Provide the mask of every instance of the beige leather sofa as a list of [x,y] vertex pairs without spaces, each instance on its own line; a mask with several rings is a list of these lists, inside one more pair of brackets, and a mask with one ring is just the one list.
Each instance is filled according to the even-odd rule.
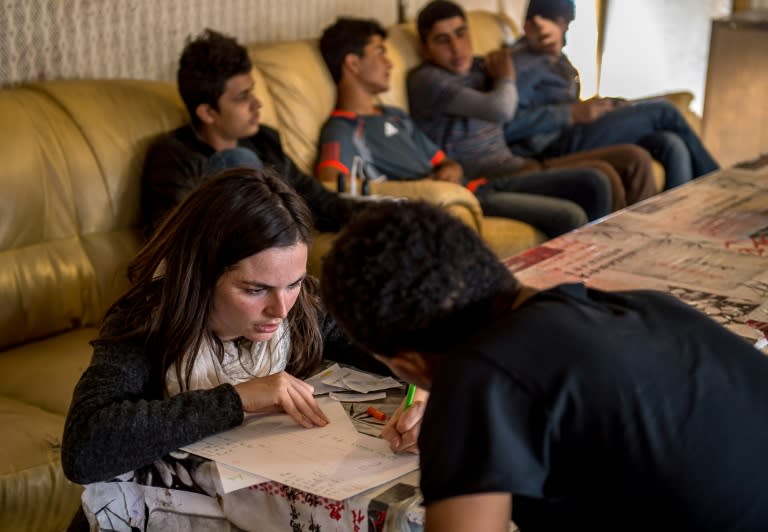
[[103,312],[125,287],[124,266],[140,244],[135,227],[139,206],[139,179],[144,153],[152,138],[186,120],[172,84],[122,81],[46,82],[0,91],[0,130],[4,131],[0,151],[0,331],[0,423],[4,428],[0,444],[0,530],[62,530],[79,504],[80,487],[66,481],[59,464],[59,449],[64,418],[75,382],[89,362],[90,350],[88,343]]
[[[45,82],[0,90],[0,131],[4,131],[0,149],[0,197],[0,424],[4,427],[0,445],[0,531],[62,530],[79,506],[80,487],[67,481],[60,467],[59,451],[63,426],[73,387],[91,357],[90,341],[105,310],[126,287],[124,268],[141,243],[135,228],[139,212],[139,179],[146,148],[156,136],[185,122],[186,116],[173,84],[147,81],[90,80]],[[333,106],[333,86],[311,41],[252,46],[258,95],[263,103],[263,121],[280,129],[288,153],[308,172],[312,164],[319,126]],[[527,225],[511,221],[483,218],[475,198],[463,189],[443,183],[419,182],[406,184],[382,183],[374,192],[425,198],[442,203],[473,226],[492,244],[499,255],[506,255],[540,242],[543,236]],[[384,99],[405,107],[404,66],[414,64],[418,57],[413,33],[406,28],[394,28],[389,52],[396,64],[392,90]],[[499,43],[500,30],[494,17],[477,12],[469,18],[480,51]],[[330,237],[321,235],[310,267],[316,272],[319,256]]]

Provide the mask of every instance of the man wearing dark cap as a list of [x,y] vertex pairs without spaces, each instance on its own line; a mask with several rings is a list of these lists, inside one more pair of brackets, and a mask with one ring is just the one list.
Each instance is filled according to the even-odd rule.
[[[505,126],[505,137],[513,152],[530,157],[553,157],[623,143],[637,144],[647,149],[665,168],[667,189],[718,169],[718,165],[682,116],[672,104],[661,99],[632,103],[616,98],[595,98],[580,100],[579,73],[562,51],[568,26],[575,18],[574,0],[531,0],[524,25],[525,34],[513,47],[513,56],[517,70],[518,106],[516,114]],[[547,21],[554,22],[561,32],[553,36]]]

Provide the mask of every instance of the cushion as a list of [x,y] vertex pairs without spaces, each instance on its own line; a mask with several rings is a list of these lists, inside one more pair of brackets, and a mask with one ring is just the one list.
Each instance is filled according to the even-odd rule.
[[530,248],[538,245],[547,240],[547,236],[532,226],[518,221],[506,218],[486,216],[483,220],[481,235],[488,245],[500,259],[504,259]]
[[[187,122],[187,114],[173,83],[129,80],[88,80],[83,81],[53,81],[29,86],[44,93],[66,112],[68,117],[76,123],[87,144],[83,152],[78,151],[73,154],[87,153],[94,157],[96,165],[87,171],[71,173],[68,177],[78,194],[73,198],[82,233],[135,226],[138,221],[140,181],[146,150],[156,137]],[[53,145],[45,143],[45,147],[50,150]]]
[[134,228],[138,220],[140,180],[145,151],[156,136],[183,123],[187,117],[172,83],[121,80],[90,80],[86,81],[54,81],[5,90],[0,94],[0,123],[13,132],[0,147],[0,156],[6,163],[3,169],[4,194],[0,201],[0,210],[6,214],[0,222],[0,299],[8,303],[0,308],[0,348],[99,321],[108,306],[125,287],[123,275],[127,262],[137,249],[138,241]]
[[319,51],[316,40],[302,40],[272,44],[254,45],[249,48],[249,54],[255,68],[260,71],[269,87],[269,92],[279,119],[279,129],[284,149],[301,170],[309,175],[313,174],[312,169],[316,156],[316,150],[320,129],[332,110],[336,99],[336,89]]
[[[82,488],[66,479],[60,466],[60,449],[64,418],[12,399],[0,396],[0,424],[6,428],[0,442],[0,454],[3,458],[0,463],[0,530],[64,530],[79,506],[79,500]],[[45,385],[45,381],[39,380],[40,384]]]
[[67,412],[75,385],[90,361],[92,352],[89,341],[96,337],[98,331],[94,328],[80,328],[68,332],[3,351],[0,357],[0,396],[22,402],[63,417]]

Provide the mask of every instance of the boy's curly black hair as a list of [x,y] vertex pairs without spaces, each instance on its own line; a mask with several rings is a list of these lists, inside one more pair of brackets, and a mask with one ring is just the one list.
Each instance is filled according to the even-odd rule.
[[471,228],[442,208],[421,201],[411,202],[383,202],[367,208],[344,228],[324,261],[321,284],[322,298],[328,310],[351,338],[367,350],[385,356],[394,356],[404,350],[431,353],[445,352],[491,317],[493,303],[501,293],[518,290],[517,280]]
[[207,104],[218,111],[218,100],[224,92],[227,81],[236,75],[250,73],[252,65],[246,49],[233,38],[210,29],[206,29],[193,40],[188,40],[180,58],[177,74],[177,86],[194,126],[200,126],[200,121],[195,111],[200,104]]

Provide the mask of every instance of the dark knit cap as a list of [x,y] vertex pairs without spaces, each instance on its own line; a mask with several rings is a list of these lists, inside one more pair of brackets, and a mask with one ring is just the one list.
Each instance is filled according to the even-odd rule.
[[530,0],[528,9],[526,19],[530,19],[537,15],[547,19],[554,20],[561,16],[568,24],[575,19],[575,6],[573,0]]

